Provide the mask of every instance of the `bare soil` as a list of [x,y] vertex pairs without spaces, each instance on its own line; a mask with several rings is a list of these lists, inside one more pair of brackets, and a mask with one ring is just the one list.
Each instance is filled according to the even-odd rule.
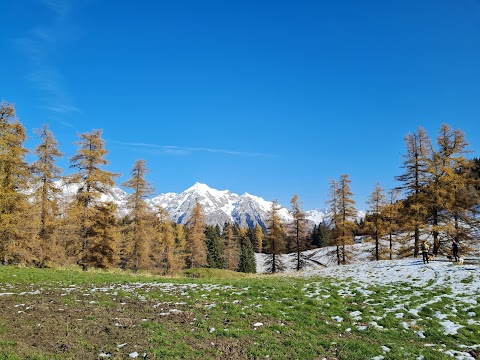
[[[192,331],[192,326],[195,322],[195,315],[190,312],[173,313],[162,317],[152,301],[127,298],[106,304],[100,304],[95,297],[89,296],[82,300],[67,301],[61,290],[54,290],[37,294],[10,295],[0,296],[0,350],[9,352],[23,359],[34,358],[83,359],[123,359],[134,358],[136,352],[139,359],[165,358],[157,354],[162,353],[162,342],[151,328],[142,324],[160,325],[163,333],[183,328],[185,332]],[[218,339],[212,344],[211,340],[189,336],[183,339],[175,339],[176,344],[183,341],[191,348],[195,350],[191,358],[245,359],[244,346],[238,339]]]

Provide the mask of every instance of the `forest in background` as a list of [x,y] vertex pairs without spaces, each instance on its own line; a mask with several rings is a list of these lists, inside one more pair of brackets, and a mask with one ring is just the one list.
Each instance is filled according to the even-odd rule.
[[[77,264],[85,271],[89,268],[119,268],[132,271],[147,270],[164,275],[172,275],[186,268],[210,267],[245,272],[256,272],[255,252],[268,254],[268,269],[272,274],[283,269],[280,254],[296,252],[297,256],[296,267],[299,271],[305,264],[300,252],[313,247],[333,246],[331,254],[339,265],[349,263],[350,255],[348,249],[356,235],[369,235],[376,244],[372,260],[391,259],[419,254],[421,239],[430,238],[434,255],[448,252],[451,240],[459,241],[465,254],[479,241],[480,161],[476,158],[468,158],[468,145],[464,133],[445,124],[441,126],[433,143],[422,127],[405,136],[406,149],[397,179],[401,186],[385,191],[378,183],[373,186],[366,217],[358,222],[349,176],[343,173],[338,180],[330,180],[327,220],[310,230],[306,228],[305,214],[297,194],[291,200],[292,223],[285,223],[279,215],[280,206],[273,200],[266,227],[241,228],[234,224],[206,225],[201,204],[197,203],[188,222],[184,225],[174,223],[162,207],[150,208],[145,201],[154,193],[153,185],[144,179],[148,171],[145,160],[138,160],[132,166],[129,179],[120,185],[131,190],[128,200],[128,215],[120,217],[114,203],[100,201],[102,194],[107,194],[115,184],[116,174],[104,169],[108,162],[101,129],[79,135],[76,154],[69,159],[73,175],[64,176],[55,162],[63,156],[53,133],[45,125],[36,132],[41,143],[32,151],[37,159],[29,165],[24,158],[29,151],[25,148],[26,130],[16,116],[14,106],[3,101],[0,105],[0,261],[3,265],[14,264],[42,267],[51,267]],[[59,180],[66,184],[75,184],[78,189],[72,201],[61,201]]]

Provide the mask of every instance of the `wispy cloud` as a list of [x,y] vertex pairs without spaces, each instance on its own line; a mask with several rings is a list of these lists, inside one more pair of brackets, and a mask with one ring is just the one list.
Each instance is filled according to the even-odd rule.
[[28,31],[25,35],[13,40],[17,47],[29,62],[31,67],[25,78],[34,89],[38,90],[40,94],[41,107],[46,109],[55,114],[70,114],[81,110],[75,105],[67,88],[65,79],[60,68],[51,61],[51,56],[58,51],[64,39],[68,38],[69,27],[66,21],[71,11],[72,2],[69,0],[40,0],[41,4],[54,13],[55,17],[54,21],[48,25],[38,25]]
[[270,157],[273,155],[270,154],[254,152],[236,151],[229,150],[223,149],[216,149],[200,147],[184,147],[169,145],[162,145],[143,143],[122,142],[118,141],[111,141],[111,142],[122,145],[138,148],[154,149],[158,149],[165,153],[175,155],[189,155],[195,152],[200,152],[215,153],[236,156],[261,157]]
[[71,9],[71,2],[66,0],[42,0],[42,3],[51,10],[55,12],[59,18],[61,20],[62,20],[66,19]]

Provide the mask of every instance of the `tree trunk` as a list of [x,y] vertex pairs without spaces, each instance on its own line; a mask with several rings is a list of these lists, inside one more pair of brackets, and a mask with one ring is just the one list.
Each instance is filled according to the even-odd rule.
[[434,209],[433,214],[433,233],[432,231],[433,237],[433,254],[436,256],[440,247],[440,243],[438,227],[438,210],[436,209]]
[[392,235],[390,232],[389,237],[389,248],[390,250],[389,259],[392,260],[392,244],[393,246],[392,241]]
[[296,238],[297,252],[297,271],[300,271],[300,249],[299,232],[299,225],[297,220],[296,234]]
[[420,243],[419,234],[419,230],[418,225],[415,225],[414,232],[414,257],[417,257],[419,253],[419,247]]

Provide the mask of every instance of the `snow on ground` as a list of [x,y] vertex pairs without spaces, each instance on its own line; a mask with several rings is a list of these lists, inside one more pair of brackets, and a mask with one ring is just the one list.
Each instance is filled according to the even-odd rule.
[[[296,254],[288,254],[279,256],[284,266],[283,275],[305,277],[313,281],[303,289],[306,296],[328,302],[332,294],[326,292],[319,278],[330,279],[337,288],[337,295],[346,298],[352,298],[357,303],[368,304],[371,308],[368,313],[354,311],[347,314],[349,332],[353,328],[361,331],[372,328],[382,331],[389,330],[383,326],[385,319],[390,319],[385,323],[393,323],[398,331],[412,332],[421,339],[429,338],[432,331],[438,331],[444,336],[457,336],[462,329],[466,329],[470,326],[480,326],[480,268],[478,255],[469,256],[469,261],[461,265],[441,259],[424,264],[421,258],[412,258],[393,260],[374,261],[372,256],[374,248],[372,243],[353,244],[349,249],[351,264],[338,266],[335,261],[334,248],[324,248],[312,250],[302,253],[302,257],[305,261],[305,268],[299,272],[295,271]],[[456,359],[475,359],[469,352],[480,347],[480,338],[478,344],[473,346],[458,344],[458,348],[466,351],[461,351],[445,348],[444,343],[430,344],[432,351],[437,351]],[[269,257],[264,254],[256,254],[257,272],[264,273],[268,270],[265,261]],[[336,322],[345,322],[344,316],[336,315],[331,318]],[[383,359],[386,352],[383,353],[377,359]]]
[[[343,297],[355,297],[378,309],[372,319],[383,320],[391,313],[404,331],[413,331],[419,338],[426,339],[426,331],[430,331],[437,326],[444,336],[458,335],[459,330],[469,325],[480,326],[480,302],[480,265],[457,265],[450,262],[433,261],[426,265],[419,259],[400,260],[363,262],[344,266],[332,266],[321,269],[310,269],[298,273],[296,275],[314,279],[318,277],[333,279],[339,287],[338,294]],[[444,349],[442,344],[432,344],[432,349],[458,359],[474,359],[469,352]],[[369,326],[380,330],[384,329],[375,321],[371,321],[365,326],[364,314],[357,312],[349,314],[356,322],[351,325],[365,329]],[[313,298],[325,298],[331,294],[322,294],[321,287],[310,287],[305,292]],[[381,298],[374,296],[379,286],[388,294]],[[440,309],[430,316],[429,308]],[[480,346],[480,342],[470,349]],[[459,348],[467,347],[459,343]]]
[[[304,269],[309,270],[322,268],[328,266],[336,265],[336,259],[334,255],[336,247],[323,247],[302,252],[302,259],[304,262]],[[367,261],[373,258],[374,245],[370,242],[366,242],[348,246],[348,250],[351,262],[356,263]],[[284,271],[294,271],[296,266],[297,256],[296,252],[289,254],[277,255],[284,267]],[[267,269],[266,262],[269,257],[269,255],[261,253],[255,253],[257,273],[266,273]]]

